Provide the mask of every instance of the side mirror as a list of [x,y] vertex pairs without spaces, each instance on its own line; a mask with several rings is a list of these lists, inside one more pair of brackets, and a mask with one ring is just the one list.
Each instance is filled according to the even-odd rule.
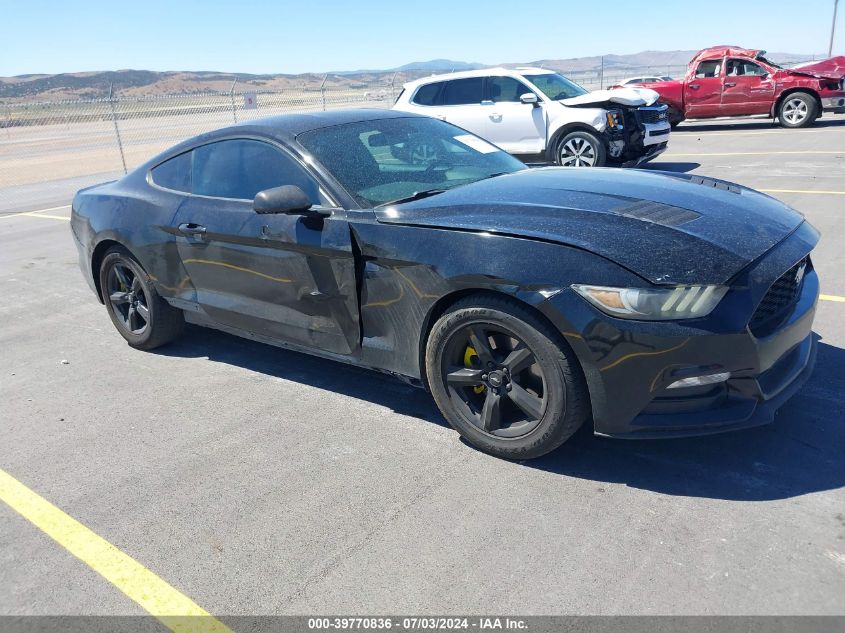
[[319,215],[324,216],[331,213],[316,209],[312,209],[312,202],[302,189],[294,185],[285,185],[261,191],[255,196],[253,206],[256,213],[263,214]]
[[524,104],[534,104],[534,105],[538,104],[538,96],[534,93],[524,93],[519,98],[520,102]]

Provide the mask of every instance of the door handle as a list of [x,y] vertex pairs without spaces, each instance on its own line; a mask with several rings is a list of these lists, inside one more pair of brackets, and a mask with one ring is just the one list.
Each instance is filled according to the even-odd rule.
[[724,85],[727,87],[734,87],[737,85],[736,82],[726,82]]
[[700,88],[700,85],[698,84],[690,84],[689,87],[692,90],[696,90]]
[[492,121],[497,122],[501,121],[502,119],[502,114],[496,113],[492,113],[494,114],[489,115],[489,117]]
[[193,223],[181,223],[178,228],[180,232],[186,235],[193,236],[199,236],[204,235],[207,231],[206,227]]

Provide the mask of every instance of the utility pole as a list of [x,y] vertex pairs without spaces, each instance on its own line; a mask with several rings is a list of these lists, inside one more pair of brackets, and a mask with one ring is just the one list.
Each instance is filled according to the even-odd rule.
[[838,4],[839,0],[834,0],[834,8],[832,22],[830,39],[828,53],[828,57],[832,56],[835,29],[836,25],[837,13]]

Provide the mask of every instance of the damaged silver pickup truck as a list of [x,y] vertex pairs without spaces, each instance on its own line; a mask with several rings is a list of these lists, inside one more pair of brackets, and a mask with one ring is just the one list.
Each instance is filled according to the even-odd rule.
[[405,84],[392,109],[432,116],[449,122],[481,136],[500,148],[528,162],[546,162],[566,166],[602,166],[606,165],[635,166],[655,157],[667,149],[670,130],[666,106],[658,103],[659,95],[650,89],[628,88],[590,92],[559,74],[548,70],[524,67],[515,69],[493,68],[433,76]]

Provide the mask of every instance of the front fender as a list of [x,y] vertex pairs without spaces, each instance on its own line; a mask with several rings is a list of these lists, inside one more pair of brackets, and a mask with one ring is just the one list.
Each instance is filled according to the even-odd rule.
[[[572,283],[589,283],[601,285],[642,284],[643,279],[612,262],[585,250],[531,239],[467,231],[453,231],[421,227],[368,223],[355,225],[352,229],[363,259],[360,296],[362,337],[362,360],[367,364],[418,380],[423,374],[420,351],[424,349],[429,329],[440,315],[454,302],[472,292],[487,291],[507,295],[540,311],[564,337],[574,330],[564,315],[548,303],[548,297],[567,290]],[[579,355],[577,342],[570,343]]]

